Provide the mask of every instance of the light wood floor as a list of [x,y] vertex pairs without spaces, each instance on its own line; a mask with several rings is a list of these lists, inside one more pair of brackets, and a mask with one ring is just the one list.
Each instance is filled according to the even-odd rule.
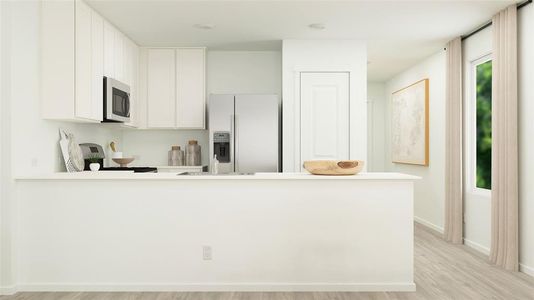
[[157,292],[135,293],[106,293],[102,292],[94,293],[19,293],[13,296],[0,297],[0,300],[103,300],[109,299],[118,300],[244,300],[252,299],[271,300],[315,300],[382,299],[452,299],[456,300],[497,299],[511,300],[516,299],[534,299],[534,278],[522,273],[506,272],[487,263],[486,258],[464,246],[451,245],[445,242],[434,232],[420,225],[415,225],[415,281],[417,285],[417,292],[371,293],[344,293],[340,292],[322,293],[245,293],[241,292],[229,293],[161,293]]

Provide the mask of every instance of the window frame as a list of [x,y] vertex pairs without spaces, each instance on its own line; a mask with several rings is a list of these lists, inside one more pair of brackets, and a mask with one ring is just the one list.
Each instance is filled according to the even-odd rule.
[[491,197],[491,189],[480,188],[476,186],[476,174],[477,162],[476,158],[477,142],[477,67],[480,65],[492,60],[492,53],[488,53],[470,62],[468,94],[467,92],[468,98],[466,102],[466,147],[467,145],[466,154],[466,188],[473,194],[483,196]]

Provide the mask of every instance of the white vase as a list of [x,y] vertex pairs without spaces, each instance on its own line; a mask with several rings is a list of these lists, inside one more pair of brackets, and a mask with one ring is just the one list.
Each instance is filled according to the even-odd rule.
[[91,171],[95,172],[99,170],[100,168],[100,164],[98,163],[90,163],[90,165],[89,166]]

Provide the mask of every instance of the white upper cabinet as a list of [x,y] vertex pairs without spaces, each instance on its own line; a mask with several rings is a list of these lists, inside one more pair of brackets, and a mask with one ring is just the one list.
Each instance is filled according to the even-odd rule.
[[102,121],[103,117],[103,87],[104,65],[104,46],[103,33],[104,23],[103,18],[94,12],[91,17],[92,31],[91,47],[92,51],[91,55],[92,61],[92,80],[91,78],[92,88],[91,94],[92,100],[91,119]]
[[149,128],[174,128],[176,124],[176,108],[175,85],[176,81],[175,58],[175,49],[149,49],[148,54],[148,60],[147,77],[148,81],[147,86],[147,124]]
[[76,65],[75,72],[76,84],[75,89],[76,93],[75,102],[75,116],[81,118],[91,119],[92,115],[92,47],[91,43],[92,37],[92,24],[91,9],[83,2],[76,2],[75,16],[76,24],[75,38],[76,42],[75,51],[75,57]]
[[151,48],[147,50],[146,68],[147,72],[146,79],[146,86],[147,128],[205,129],[205,123],[205,48]]
[[124,66],[125,66],[124,59],[125,61],[124,52],[124,39],[122,33],[117,30],[115,31],[114,48],[114,79],[115,79],[124,83],[126,83],[125,81],[125,77]]
[[176,50],[176,67],[177,73],[176,84],[177,106],[177,128],[199,128],[203,129],[205,126],[205,101],[206,97],[205,92],[205,48],[185,48]]
[[138,110],[137,106],[139,101],[138,100],[138,86],[139,52],[139,47],[133,42],[126,38],[123,41],[123,65],[124,83],[130,86],[130,122],[124,124],[131,127],[138,127]]
[[103,66],[102,55],[102,18],[82,1],[43,1],[41,25],[42,35],[42,66],[41,70],[42,90],[42,115],[45,119],[68,120],[80,122],[99,122],[102,118],[102,91],[97,91],[102,81],[102,70]]
[[115,55],[115,29],[109,22],[104,22],[104,29],[103,33],[104,39],[104,75],[107,77],[114,78],[115,76],[114,68],[115,62],[115,58],[114,53]]
[[[131,110],[135,112],[138,88],[132,85],[137,84],[138,61],[135,55],[140,49],[130,40],[81,0],[71,0],[69,1],[43,1],[41,25],[42,35],[42,66],[41,70],[42,92],[42,115],[44,119],[66,120],[81,122],[98,122],[103,120],[103,77],[106,76],[127,83],[132,91]],[[135,126],[135,120],[126,125]]]
[[109,23],[105,22],[103,31],[104,51],[104,76],[120,81],[130,87],[130,122],[123,124],[130,127],[138,127],[138,121],[137,106],[138,102],[138,89],[139,51],[139,47],[131,40]]
[[137,45],[109,23],[105,21],[103,37],[104,45],[104,75],[124,83],[130,86],[133,76],[133,70],[134,68],[133,63],[138,64],[132,60],[133,53],[138,47]]

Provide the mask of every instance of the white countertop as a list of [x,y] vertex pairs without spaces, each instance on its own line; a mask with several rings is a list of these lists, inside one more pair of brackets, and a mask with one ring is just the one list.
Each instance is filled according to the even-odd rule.
[[201,169],[208,166],[204,166],[203,165],[199,166],[156,166],[157,169]]
[[15,180],[19,181],[30,180],[417,180],[421,177],[399,173],[361,173],[356,175],[340,176],[328,176],[314,175],[306,173],[257,173],[253,175],[177,175],[174,173],[134,173],[130,171],[101,171],[97,172],[83,171],[85,172],[73,173],[62,172],[47,174],[40,174],[16,177]]

